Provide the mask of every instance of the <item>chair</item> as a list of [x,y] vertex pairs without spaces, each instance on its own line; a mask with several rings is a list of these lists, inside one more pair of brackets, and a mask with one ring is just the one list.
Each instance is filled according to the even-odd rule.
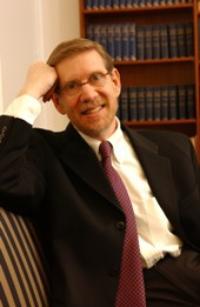
[[45,268],[45,261],[40,242],[35,230],[33,224],[29,219],[7,211],[0,207],[0,306],[7,307],[45,307],[49,306],[48,299],[48,294],[49,288],[47,276]]

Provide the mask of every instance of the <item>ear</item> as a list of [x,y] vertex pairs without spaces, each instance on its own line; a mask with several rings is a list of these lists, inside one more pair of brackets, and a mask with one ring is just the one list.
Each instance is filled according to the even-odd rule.
[[52,99],[53,103],[58,112],[63,115],[67,113],[66,112],[64,108],[60,98],[58,94],[54,93],[53,92]]
[[118,98],[119,94],[120,96],[121,88],[121,83],[120,74],[117,68],[114,68],[111,73],[111,77],[115,88],[115,92]]

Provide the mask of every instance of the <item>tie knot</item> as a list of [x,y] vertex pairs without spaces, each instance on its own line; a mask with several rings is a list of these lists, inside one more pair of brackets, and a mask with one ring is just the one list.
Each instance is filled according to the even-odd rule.
[[105,159],[111,157],[112,151],[112,144],[111,146],[110,142],[106,141],[104,141],[100,144],[99,149],[99,151],[102,158],[103,159]]

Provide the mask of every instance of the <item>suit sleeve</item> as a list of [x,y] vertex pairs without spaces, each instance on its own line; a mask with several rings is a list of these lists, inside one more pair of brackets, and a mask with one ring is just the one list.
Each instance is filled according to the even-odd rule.
[[34,135],[34,130],[31,125],[21,119],[19,119],[9,116],[4,115],[0,117],[0,194],[0,201],[2,205],[16,212],[29,214],[38,210],[39,209],[39,205],[44,194],[45,186],[45,163],[44,154],[42,148],[42,141],[37,140],[37,136]]

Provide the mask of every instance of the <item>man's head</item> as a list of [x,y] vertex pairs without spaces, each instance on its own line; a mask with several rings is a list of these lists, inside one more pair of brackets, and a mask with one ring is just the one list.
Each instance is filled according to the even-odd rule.
[[67,114],[71,122],[82,132],[92,137],[99,139],[103,139],[112,134],[115,128],[115,116],[118,106],[117,100],[121,89],[119,72],[114,68],[112,59],[107,53],[102,46],[95,42],[85,39],[75,39],[70,41],[62,43],[56,47],[48,59],[47,63],[55,68],[58,75],[58,84],[57,89],[53,96],[54,105],[60,113]]

